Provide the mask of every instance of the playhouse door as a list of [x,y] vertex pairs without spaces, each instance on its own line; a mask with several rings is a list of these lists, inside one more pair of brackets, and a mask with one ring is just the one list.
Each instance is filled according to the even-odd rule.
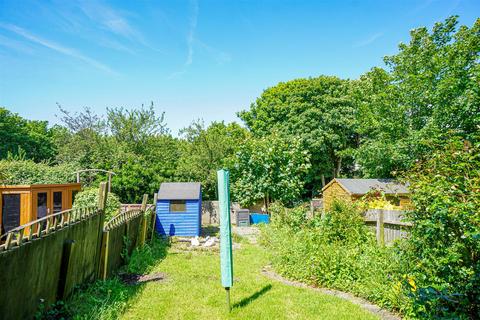
[[7,232],[19,226],[20,224],[20,218],[21,198],[21,194],[2,194],[2,234]]
[[43,218],[52,213],[51,208],[51,201],[52,203],[51,196],[51,192],[48,190],[37,190],[33,192],[33,209],[32,211],[33,215],[32,219],[34,220],[38,219]]
[[67,209],[67,190],[65,189],[52,189],[51,193],[52,195],[52,213],[57,213]]

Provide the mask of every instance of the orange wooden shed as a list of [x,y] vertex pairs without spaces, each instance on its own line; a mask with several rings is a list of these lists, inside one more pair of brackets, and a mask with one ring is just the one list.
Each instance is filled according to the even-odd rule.
[[5,233],[19,226],[46,216],[52,214],[71,208],[75,197],[76,193],[81,190],[81,183],[72,183],[70,184],[43,184],[21,185],[0,185],[0,235]]

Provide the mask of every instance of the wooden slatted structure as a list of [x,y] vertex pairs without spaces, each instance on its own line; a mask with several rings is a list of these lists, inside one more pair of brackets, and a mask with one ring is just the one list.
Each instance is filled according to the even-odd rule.
[[27,223],[52,215],[65,210],[71,209],[76,193],[81,190],[81,184],[77,183],[69,184],[44,184],[22,185],[6,185],[0,186],[0,235]]
[[156,220],[155,227],[157,232],[163,236],[199,236],[201,231],[201,215],[202,201],[201,184],[197,182],[177,182],[173,183],[162,183],[159,190],[156,205]]

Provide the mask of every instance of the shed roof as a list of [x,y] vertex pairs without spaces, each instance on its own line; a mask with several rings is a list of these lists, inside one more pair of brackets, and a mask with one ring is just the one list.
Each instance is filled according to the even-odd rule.
[[162,183],[159,190],[158,197],[159,200],[190,200],[199,199],[200,197],[201,184],[198,182],[173,182],[169,183]]
[[408,185],[398,182],[392,179],[346,179],[336,178],[328,184],[322,189],[324,190],[332,183],[335,181],[339,183],[345,190],[351,194],[362,195],[367,193],[372,190],[380,190],[387,194],[409,194]]
[[0,189],[39,189],[60,188],[77,187],[81,187],[81,183],[65,183],[63,184],[35,184],[15,185],[6,185],[0,184]]

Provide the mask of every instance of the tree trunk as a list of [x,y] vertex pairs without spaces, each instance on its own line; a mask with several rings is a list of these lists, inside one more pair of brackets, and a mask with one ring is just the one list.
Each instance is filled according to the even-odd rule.
[[341,157],[335,157],[334,163],[333,174],[333,178],[339,177],[341,169],[342,159]]
[[266,212],[268,215],[269,211],[269,207],[268,209],[269,205],[269,200],[270,202],[268,191],[266,194]]
[[321,178],[322,188],[322,190],[324,186],[325,188],[325,183],[326,185],[325,180],[325,175],[323,174],[321,174]]

